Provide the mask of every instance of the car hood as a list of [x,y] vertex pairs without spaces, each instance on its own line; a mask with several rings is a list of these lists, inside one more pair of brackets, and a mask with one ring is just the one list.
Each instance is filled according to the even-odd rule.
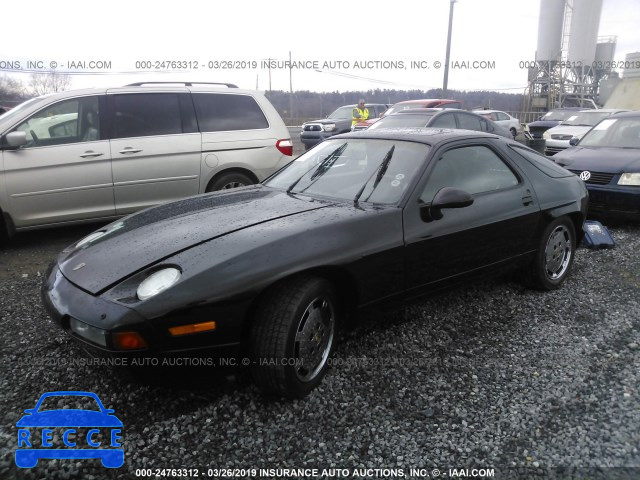
[[607,173],[640,172],[640,149],[631,149],[608,147],[581,147],[579,145],[556,154],[553,158],[554,161],[564,167],[573,170],[586,170]]
[[351,122],[351,120],[347,119],[338,119],[324,118],[326,119],[321,119],[310,121],[305,122],[305,124],[319,123],[322,124],[329,124],[347,122]]
[[116,416],[96,411],[67,409],[60,410],[51,410],[23,416],[16,424],[17,427],[115,427],[121,427],[124,425]]
[[229,192],[219,192],[202,195],[148,209],[113,223],[98,231],[106,231],[104,235],[81,246],[73,245],[62,253],[58,260],[60,269],[66,278],[81,288],[95,295],[120,280],[124,272],[135,273],[150,265],[197,245],[239,230],[293,215],[330,206],[329,202],[294,197],[283,192],[259,186],[242,188]]
[[529,128],[530,127],[547,128],[551,128],[556,126],[561,122],[558,120],[550,120],[546,121],[542,120],[532,122],[528,123]]
[[546,131],[547,135],[559,134],[566,135],[571,135],[575,136],[580,135],[585,133],[593,127],[589,126],[582,126],[562,125],[558,125]]

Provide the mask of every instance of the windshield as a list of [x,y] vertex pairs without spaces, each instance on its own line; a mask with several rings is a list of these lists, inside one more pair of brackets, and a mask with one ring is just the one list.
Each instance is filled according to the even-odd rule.
[[565,120],[571,116],[576,114],[576,110],[553,110],[546,113],[541,119],[543,121],[561,121]]
[[425,160],[429,150],[427,145],[405,141],[349,138],[345,139],[328,140],[299,157],[285,168],[265,182],[265,185],[290,192],[349,201],[394,204],[399,201]]
[[611,112],[603,112],[594,110],[592,111],[585,111],[569,116],[566,120],[561,123],[561,125],[586,126],[592,126],[596,124],[601,120],[611,115]]
[[354,107],[348,106],[344,106],[339,108],[329,115],[328,118],[335,119],[352,119],[352,112]]
[[393,113],[403,110],[413,108],[425,108],[427,105],[423,102],[412,102],[409,103],[396,104],[389,108],[384,114],[385,117]]
[[0,116],[0,121],[2,121],[12,118],[10,117],[16,116],[22,112],[26,108],[38,102],[43,97],[37,97],[28,100],[22,103],[1,115]]
[[629,148],[640,149],[640,117],[634,118],[609,118],[602,121],[585,135],[580,142],[580,146],[607,147]]
[[425,127],[434,114],[399,114],[397,115],[387,116],[381,119],[377,122],[369,127],[370,129],[385,128],[395,128],[418,127]]

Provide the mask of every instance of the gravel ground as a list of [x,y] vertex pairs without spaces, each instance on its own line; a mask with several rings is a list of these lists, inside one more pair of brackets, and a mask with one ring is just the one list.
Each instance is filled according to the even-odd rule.
[[[497,279],[478,286],[468,286],[400,308],[371,314],[358,327],[343,334],[331,369],[321,386],[304,400],[290,401],[263,397],[245,377],[219,378],[206,371],[187,376],[176,374],[139,378],[102,366],[89,365],[69,367],[63,363],[86,356],[49,321],[39,300],[39,287],[46,264],[60,249],[96,227],[71,228],[23,234],[0,253],[0,325],[5,332],[0,341],[0,479],[136,478],[136,469],[195,468],[206,478],[208,469],[312,468],[323,469],[348,469],[348,475],[334,475],[338,478],[391,478],[395,475],[413,476],[411,468],[423,469],[422,478],[437,468],[441,478],[472,476],[476,469],[495,469],[493,478],[640,478],[640,309],[640,225],[621,225],[611,228],[618,247],[605,251],[579,250],[572,275],[558,292],[544,293],[526,290],[513,279]],[[125,465],[119,469],[104,469],[97,460],[41,460],[35,469],[17,469],[13,458],[16,445],[16,422],[44,391],[81,390],[94,392],[124,422]],[[287,472],[269,472],[259,478],[284,478]],[[234,479],[253,476],[238,471]]]

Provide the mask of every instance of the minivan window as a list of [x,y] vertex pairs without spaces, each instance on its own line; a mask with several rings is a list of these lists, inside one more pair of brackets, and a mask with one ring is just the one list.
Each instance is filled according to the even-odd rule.
[[183,133],[178,94],[172,93],[149,93],[147,94],[128,94],[116,95],[114,101],[114,138],[140,137],[146,136],[179,134]]
[[59,145],[100,140],[101,136],[98,108],[98,96],[90,96],[67,100],[59,102],[39,111],[17,126],[15,131],[25,131],[27,139],[27,147],[33,147]]
[[265,129],[269,127],[267,119],[254,98],[249,95],[225,94],[192,93],[201,132],[210,132],[240,130]]

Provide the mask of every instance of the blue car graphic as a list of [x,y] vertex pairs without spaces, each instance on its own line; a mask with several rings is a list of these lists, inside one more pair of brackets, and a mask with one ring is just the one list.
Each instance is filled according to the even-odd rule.
[[[31,468],[36,466],[40,458],[55,459],[77,459],[100,458],[104,467],[111,468],[117,468],[122,466],[124,462],[124,453],[120,440],[120,436],[123,423],[113,414],[114,410],[105,408],[96,394],[91,392],[73,391],[45,392],[40,398],[34,408],[25,410],[26,415],[21,418],[16,424],[18,428],[18,447],[15,453],[15,461],[17,466],[21,468]],[[59,396],[91,397],[96,402],[101,410],[62,409],[38,411],[46,398]],[[101,432],[98,428],[89,430],[86,437],[87,448],[77,447],[76,431],[74,427],[105,427],[110,429],[109,445],[107,448],[93,437]],[[42,448],[32,448],[29,427],[45,427],[42,432]],[[63,435],[64,445],[71,448],[53,448],[52,439],[52,428],[66,428]]]

